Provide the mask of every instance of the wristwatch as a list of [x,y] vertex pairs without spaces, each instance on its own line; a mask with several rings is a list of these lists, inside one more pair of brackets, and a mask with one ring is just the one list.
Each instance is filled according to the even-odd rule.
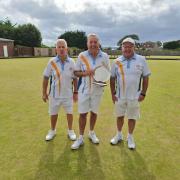
[[145,97],[146,95],[146,94],[141,92],[140,95]]

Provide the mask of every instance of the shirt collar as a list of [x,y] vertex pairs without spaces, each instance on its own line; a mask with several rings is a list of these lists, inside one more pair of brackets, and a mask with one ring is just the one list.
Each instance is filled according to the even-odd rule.
[[[99,49],[97,56],[98,57],[102,57],[102,51]],[[87,50],[88,55],[92,57],[92,56],[89,50]]]
[[[128,60],[136,60],[136,54],[134,52],[134,55]],[[122,61],[126,61],[128,59],[126,58],[125,58],[122,54]]]
[[[57,55],[55,58],[56,62],[62,62],[61,58]],[[65,61],[66,62],[70,62],[68,54],[67,57]]]

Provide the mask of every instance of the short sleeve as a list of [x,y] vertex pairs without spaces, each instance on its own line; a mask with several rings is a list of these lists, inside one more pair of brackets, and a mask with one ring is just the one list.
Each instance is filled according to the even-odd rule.
[[143,77],[149,76],[151,73],[146,60],[144,57],[143,62]]
[[114,61],[111,66],[111,77],[116,77],[116,75],[115,71],[116,65]]
[[80,71],[81,69],[81,61],[79,57],[81,56],[78,56],[78,58],[75,64],[75,71]]
[[74,75],[75,65],[76,65],[74,60],[72,59],[71,60],[72,75],[72,78],[74,79],[78,78]]
[[110,62],[109,57],[110,56],[106,54],[105,57],[105,63],[109,71],[111,70]]
[[45,69],[44,68],[43,76],[50,78],[49,77],[51,76],[52,72],[51,60],[50,60],[47,65]]

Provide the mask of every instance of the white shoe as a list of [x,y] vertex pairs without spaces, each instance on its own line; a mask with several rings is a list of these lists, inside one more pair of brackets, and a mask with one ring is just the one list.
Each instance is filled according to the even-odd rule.
[[83,145],[84,141],[83,143],[83,139],[79,139],[79,138],[72,144],[71,149],[76,150],[74,149],[79,149],[80,146]]
[[132,135],[129,135],[127,139],[128,144],[128,148],[131,149],[135,149],[135,144],[134,139]]
[[90,131],[92,132],[89,132],[89,139],[95,144],[99,144],[99,140],[96,135],[94,131]]
[[68,135],[69,139],[73,141],[76,140],[76,135],[74,131],[75,130],[68,130]]
[[119,144],[117,143],[123,140],[123,135],[121,134],[117,134],[111,139],[110,143],[113,145]]
[[56,134],[56,130],[49,130],[47,135],[46,136],[45,140],[48,141],[52,140],[55,136]]

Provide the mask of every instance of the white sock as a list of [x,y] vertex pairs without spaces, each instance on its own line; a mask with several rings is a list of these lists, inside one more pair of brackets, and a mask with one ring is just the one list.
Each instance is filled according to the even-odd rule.
[[83,135],[79,135],[79,139],[82,140],[83,140]]
[[119,131],[116,133],[120,136],[123,134],[121,133],[123,132]]
[[128,133],[128,137],[132,137],[132,134]]
[[91,135],[92,134],[94,133],[93,129],[91,132],[91,130],[89,131]]

